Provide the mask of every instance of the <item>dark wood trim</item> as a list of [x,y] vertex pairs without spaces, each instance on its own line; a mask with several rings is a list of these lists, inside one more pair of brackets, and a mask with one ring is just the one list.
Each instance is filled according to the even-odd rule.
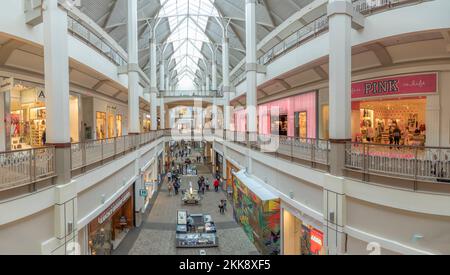
[[58,149],[71,148],[72,143],[46,143],[46,146],[54,147],[54,148]]
[[345,144],[352,141],[352,139],[331,139],[329,140],[331,144]]

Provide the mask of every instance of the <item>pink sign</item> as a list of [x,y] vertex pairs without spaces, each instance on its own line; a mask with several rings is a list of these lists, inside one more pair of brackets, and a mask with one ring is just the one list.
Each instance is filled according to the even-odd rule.
[[408,95],[437,93],[437,73],[432,73],[430,74],[426,74],[402,76],[397,76],[379,79],[369,80],[352,83],[352,99],[356,99],[385,96]]

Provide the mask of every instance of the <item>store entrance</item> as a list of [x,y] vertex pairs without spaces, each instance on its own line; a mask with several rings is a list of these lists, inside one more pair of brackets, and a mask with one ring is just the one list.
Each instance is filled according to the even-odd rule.
[[271,119],[271,132],[272,134],[277,133],[281,136],[287,136],[288,134],[288,115],[281,115],[277,116],[272,116]]
[[305,139],[308,137],[307,125],[307,121],[308,117],[307,116],[307,112],[296,112],[295,115],[295,136],[296,138]]
[[353,139],[357,142],[366,142],[384,144],[408,145],[421,146],[425,145],[426,135],[426,98],[422,97],[418,98],[414,98],[391,100],[365,101],[353,102],[352,107],[352,133]]

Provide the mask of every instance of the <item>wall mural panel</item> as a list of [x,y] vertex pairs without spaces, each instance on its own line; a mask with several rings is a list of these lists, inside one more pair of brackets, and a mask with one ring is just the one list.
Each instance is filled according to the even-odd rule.
[[255,245],[261,254],[266,255],[276,255],[280,254],[280,199],[275,200],[263,201],[243,184],[240,180],[234,177],[233,186],[233,192],[234,216],[236,220],[243,228],[249,238]]

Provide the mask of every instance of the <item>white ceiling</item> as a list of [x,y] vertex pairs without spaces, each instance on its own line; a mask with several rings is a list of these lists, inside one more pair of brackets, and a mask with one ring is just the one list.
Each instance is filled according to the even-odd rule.
[[[221,74],[221,54],[222,28],[216,19],[230,22],[228,29],[230,40],[230,69],[234,68],[245,56],[245,0],[138,0],[138,22],[140,58],[140,65],[148,74],[150,24],[159,21],[156,31],[156,41],[160,44],[168,42],[164,56],[164,60],[173,59],[171,69],[175,70],[180,82],[183,77],[184,82],[197,81],[205,67],[203,59],[209,60],[208,67],[212,56],[210,46],[219,46],[216,60],[219,72],[219,82]],[[127,49],[127,0],[83,0],[81,10],[102,27],[125,49]],[[257,34],[258,42],[293,14],[312,2],[314,0],[288,0],[284,1],[274,0],[260,0],[257,6]]]

